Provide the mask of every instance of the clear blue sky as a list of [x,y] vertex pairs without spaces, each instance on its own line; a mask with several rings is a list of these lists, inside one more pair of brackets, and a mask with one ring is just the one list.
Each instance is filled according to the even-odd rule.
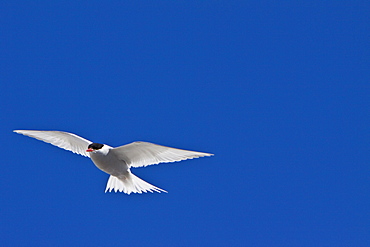
[[[0,63],[1,123],[0,242],[4,246],[370,246],[370,178],[369,134],[370,78],[370,27],[370,1],[71,1],[1,1],[0,6]],[[166,194],[127,195],[122,193],[103,193],[108,175],[97,169],[89,159],[30,138],[12,133],[13,129],[61,130],[75,133],[96,142],[117,146],[140,140],[181,148],[214,153],[214,157],[134,169],[134,173],[145,180],[170,192]]]

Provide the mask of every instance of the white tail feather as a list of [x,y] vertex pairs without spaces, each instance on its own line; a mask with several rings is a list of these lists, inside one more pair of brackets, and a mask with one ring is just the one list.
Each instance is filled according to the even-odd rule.
[[115,192],[120,191],[118,192],[123,192],[127,194],[134,193],[151,192],[155,191],[160,193],[161,192],[168,192],[164,190],[150,184],[139,178],[130,172],[126,174],[126,175],[118,177],[114,176],[111,175],[108,180],[105,192],[114,190]]

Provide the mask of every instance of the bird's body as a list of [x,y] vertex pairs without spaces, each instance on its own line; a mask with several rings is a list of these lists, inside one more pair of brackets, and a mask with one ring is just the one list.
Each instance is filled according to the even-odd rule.
[[131,173],[130,167],[141,167],[154,164],[179,161],[189,159],[207,156],[212,156],[213,154],[185,150],[167,147],[147,142],[135,142],[115,148],[105,144],[94,143],[90,141],[71,133],[58,131],[15,130],[14,132],[32,137],[62,148],[91,158],[96,167],[105,172],[111,175],[108,180],[107,184],[106,191],[120,191],[128,194],[132,193],[153,192],[166,192],[166,191],[148,183]]
[[124,160],[119,160],[111,151],[112,147],[108,146],[109,145],[104,145],[100,150],[99,152],[92,152],[90,153],[90,157],[97,168],[107,173],[117,177],[126,173],[129,168],[127,164]]

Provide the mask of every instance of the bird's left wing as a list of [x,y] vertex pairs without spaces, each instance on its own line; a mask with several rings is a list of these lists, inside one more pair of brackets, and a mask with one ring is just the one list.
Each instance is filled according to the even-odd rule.
[[92,142],[76,135],[72,133],[65,132],[59,131],[46,131],[26,130],[14,130],[14,132],[28,136],[51,144],[64,149],[84,156],[89,157],[89,155],[86,151],[87,148]]
[[147,142],[134,142],[129,144],[115,148],[111,149],[110,152],[114,153],[118,158],[123,160],[131,167],[142,167],[154,164],[172,162],[201,157],[207,156],[211,156],[214,154],[193,151],[185,150],[163,146]]

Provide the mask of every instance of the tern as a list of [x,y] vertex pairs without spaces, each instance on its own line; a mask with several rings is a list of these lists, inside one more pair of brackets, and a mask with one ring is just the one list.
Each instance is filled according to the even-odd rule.
[[45,142],[80,155],[91,158],[96,167],[110,175],[107,183],[105,192],[117,191],[127,193],[125,194],[148,192],[168,192],[143,180],[131,173],[130,168],[143,167],[155,164],[172,162],[208,156],[212,156],[214,154],[178,149],[141,141],[133,142],[129,144],[114,148],[106,144],[94,143],[75,134],[61,131],[16,130],[14,132],[38,139]]

